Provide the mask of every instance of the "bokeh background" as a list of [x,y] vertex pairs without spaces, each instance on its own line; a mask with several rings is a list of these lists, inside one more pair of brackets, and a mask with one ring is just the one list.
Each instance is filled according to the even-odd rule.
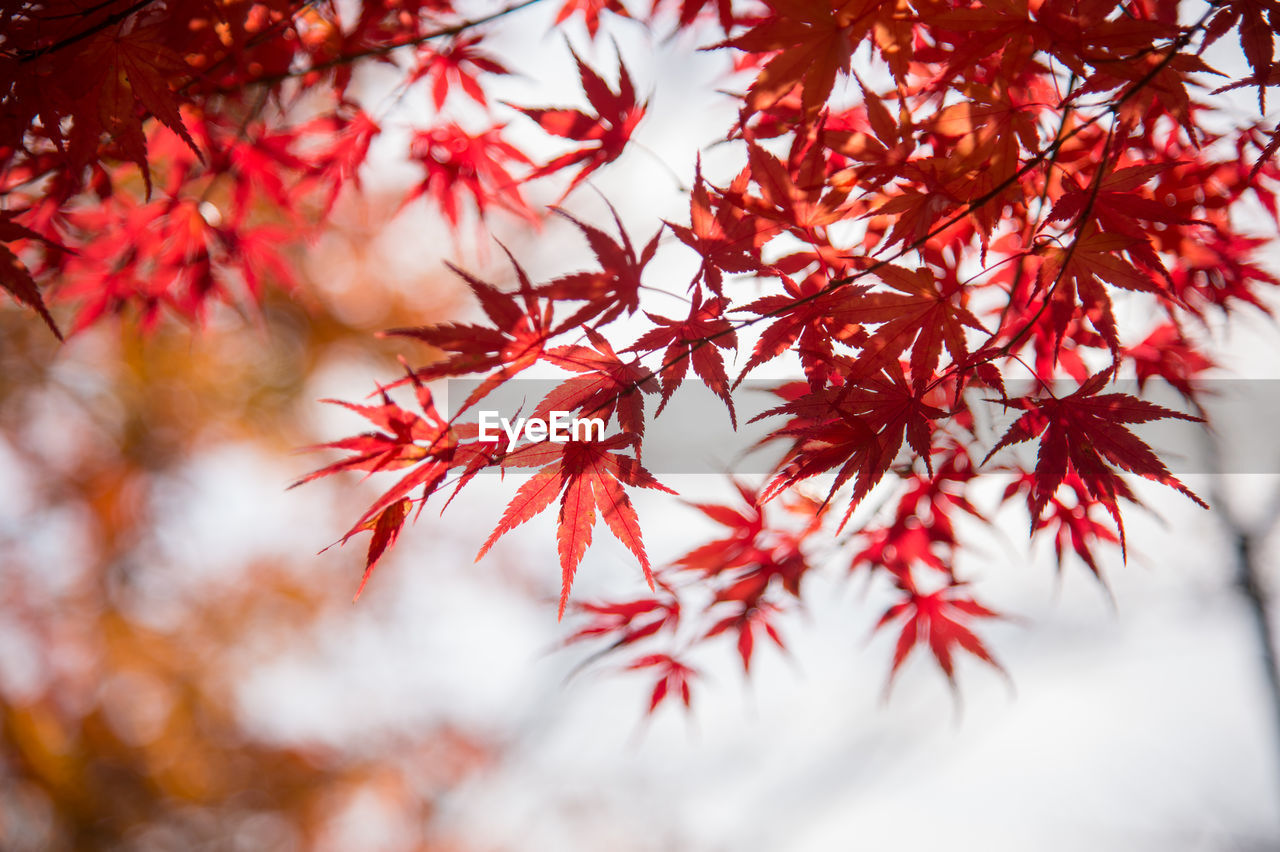
[[[1189,486],[1217,497],[1213,512],[1146,488],[1152,511],[1129,513],[1129,563],[1104,559],[1105,587],[1077,562],[1059,572],[1047,548],[1029,548],[1023,518],[1010,511],[993,530],[974,529],[959,571],[979,585],[984,601],[1011,615],[983,633],[1012,678],[963,662],[956,692],[922,655],[911,660],[885,696],[892,637],[872,633],[885,593],[833,565],[808,581],[806,610],[781,622],[789,652],[762,651],[747,679],[730,647],[706,651],[693,709],[644,714],[650,682],[607,665],[576,671],[591,649],[563,644],[574,625],[554,619],[559,579],[551,517],[516,530],[479,564],[472,557],[515,485],[483,478],[441,518],[429,509],[405,534],[355,605],[364,542],[327,550],[378,490],[354,476],[286,488],[327,458],[297,450],[360,430],[361,421],[319,398],[359,399],[425,354],[376,331],[467,315],[475,309],[440,261],[455,258],[494,281],[505,281],[501,254],[468,223],[455,234],[421,202],[398,210],[411,176],[395,155],[395,129],[431,115],[425,97],[394,97],[396,72],[372,67],[353,84],[372,102],[386,91],[389,135],[359,197],[343,196],[316,242],[291,257],[302,287],[269,294],[259,310],[220,309],[203,329],[166,322],[144,337],[126,323],[104,322],[60,346],[24,312],[0,309],[0,849],[9,850],[659,850],[1258,850],[1280,848],[1280,728],[1253,605],[1240,586],[1242,543],[1262,579],[1275,578],[1276,440],[1261,433],[1257,474],[1188,473]],[[695,151],[715,180],[733,169],[734,151],[711,145],[735,115],[724,88],[726,58],[605,16],[621,52],[653,105],[629,158],[602,171],[566,205],[581,217],[600,219],[608,197],[638,239],[647,239],[659,219],[684,220]],[[520,75],[491,95],[524,104],[567,103],[576,91],[566,37],[591,61],[611,68],[614,48],[531,7],[496,34],[491,46]],[[1280,336],[1257,310],[1200,332],[1214,343],[1220,378],[1280,379]],[[540,231],[497,216],[488,224],[536,276],[586,266],[590,257],[569,224],[552,219]],[[673,499],[641,494],[638,505],[654,559],[675,558],[712,531]],[[576,597],[628,595],[643,583],[629,554],[601,535],[580,570]],[[672,476],[663,480],[691,499],[730,498],[723,477]],[[661,252],[651,280],[679,292],[690,274],[678,252]],[[530,190],[534,202],[554,202],[558,187]],[[526,127],[531,149],[559,150]]]

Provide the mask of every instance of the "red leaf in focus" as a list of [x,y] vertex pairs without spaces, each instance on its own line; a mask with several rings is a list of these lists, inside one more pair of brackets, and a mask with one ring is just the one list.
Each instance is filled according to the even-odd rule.
[[552,309],[550,303],[541,311],[532,285],[523,269],[512,260],[520,285],[520,300],[450,264],[446,264],[472,288],[485,313],[494,324],[493,328],[461,323],[448,323],[424,327],[392,329],[386,334],[412,337],[450,353],[445,359],[417,370],[413,375],[420,381],[494,370],[457,410],[461,412],[474,404],[499,385],[537,362],[548,338]]
[[932,422],[946,413],[923,402],[918,391],[911,389],[900,370],[865,378],[858,386],[846,385],[814,391],[755,417],[789,414],[792,419],[765,440],[791,439],[792,445],[780,464],[780,469],[763,494],[768,500],[800,481],[835,469],[837,473],[828,500],[849,480],[855,482],[850,504],[840,524],[842,528],[864,496],[886,475],[905,440],[916,454],[929,464]]
[[585,301],[589,302],[563,323],[561,329],[593,322],[598,326],[610,322],[623,312],[634,313],[639,307],[641,279],[644,269],[656,253],[661,227],[642,249],[638,256],[616,211],[608,205],[622,242],[616,242],[601,230],[582,222],[560,209],[552,208],[558,215],[574,224],[585,236],[601,267],[599,271],[573,273],[557,278],[538,288],[538,293],[556,301]]
[[689,315],[685,320],[677,320],[646,312],[646,316],[658,325],[625,351],[651,352],[666,346],[660,373],[662,380],[662,401],[658,409],[659,414],[682,382],[690,364],[709,389],[726,403],[733,427],[737,429],[736,414],[723,359],[717,349],[736,349],[737,339],[732,326],[723,316],[724,298],[714,297],[703,304],[701,292],[696,292],[691,303]]
[[1073,393],[1065,397],[1027,397],[996,401],[1008,408],[1020,408],[1025,411],[987,455],[983,463],[1002,448],[1041,436],[1030,506],[1033,527],[1039,520],[1043,509],[1070,473],[1076,473],[1091,498],[1102,503],[1116,522],[1124,547],[1124,530],[1117,499],[1139,502],[1121,477],[1121,471],[1137,474],[1174,488],[1204,508],[1209,507],[1168,471],[1150,447],[1122,425],[1172,418],[1198,422],[1203,418],[1167,409],[1129,395],[1117,393],[1098,395],[1113,375],[1112,368],[1092,376]]
[[606,339],[592,328],[583,328],[594,349],[575,345],[558,347],[546,351],[544,357],[548,362],[580,374],[569,379],[554,389],[539,403],[532,416],[546,419],[552,411],[580,411],[584,417],[599,417],[607,422],[616,412],[619,426],[623,432],[643,435],[645,426],[643,394],[658,392],[657,381],[636,359],[626,362],[621,361]]
[[150,191],[150,176],[142,118],[136,109],[139,104],[182,139],[198,157],[202,156],[183,122],[174,89],[189,74],[189,68],[180,56],[164,44],[164,36],[159,27],[132,27],[116,26],[101,31],[86,43],[77,60],[83,67],[94,69],[93,78],[101,82],[89,89],[79,102],[73,131],[85,147],[94,146],[102,132],[112,135],[128,157],[140,167]]
[[647,103],[637,103],[635,89],[627,69],[619,57],[618,91],[614,92],[605,81],[570,49],[576,62],[583,90],[596,114],[590,115],[579,110],[563,108],[515,108],[538,123],[546,132],[568,139],[589,144],[560,156],[531,172],[528,179],[535,179],[581,163],[582,167],[574,176],[561,198],[566,196],[594,170],[620,157],[634,129],[645,113]]
[[615,451],[637,444],[638,435],[622,434],[599,441],[570,441],[561,445],[544,442],[526,445],[510,453],[504,460],[505,465],[514,467],[545,466],[519,489],[476,557],[481,559],[501,536],[548,508],[557,496],[562,496],[557,531],[558,549],[562,572],[562,586],[558,614],[562,618],[577,567],[591,541],[597,507],[613,535],[637,556],[651,589],[654,582],[635,510],[622,486],[644,487],[674,493],[660,483],[632,457],[623,455]]
[[[746,212],[721,198],[714,206],[701,172],[701,162],[699,158],[690,199],[691,227],[665,222],[679,239],[699,254],[702,260],[699,274],[713,292],[722,296],[723,273],[761,272],[764,268],[759,252],[764,243],[780,229],[779,225]],[[743,171],[730,190],[741,196],[746,187],[748,172]]]
[[409,499],[401,499],[390,505],[379,514],[376,519],[367,523],[365,528],[371,528],[373,532],[368,551],[365,570],[352,602],[358,600],[373,571],[376,564],[387,548],[394,543],[402,527],[411,503]]

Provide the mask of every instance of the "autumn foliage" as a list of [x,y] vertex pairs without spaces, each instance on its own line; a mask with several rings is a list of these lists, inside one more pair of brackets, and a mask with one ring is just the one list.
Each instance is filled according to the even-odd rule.
[[[950,679],[959,653],[998,665],[975,631],[993,612],[954,571],[959,519],[990,520],[970,492],[982,470],[1009,474],[1004,500],[1026,506],[1031,534],[1098,574],[1098,550],[1125,543],[1123,513],[1139,502],[1131,480],[1141,476],[1201,501],[1129,427],[1164,418],[1197,419],[1196,376],[1211,365],[1195,331],[1211,311],[1262,305],[1275,279],[1259,260],[1269,234],[1245,223],[1275,224],[1280,134],[1223,106],[1234,89],[1255,93],[1259,113],[1280,73],[1272,52],[1280,11],[1264,3],[1151,0],[822,0],[599,2],[549,0],[567,33],[579,90],[528,105],[498,102],[485,87],[516,70],[485,39],[536,1],[465,12],[446,0],[367,0],[347,19],[335,4],[268,0],[111,0],[93,3],[10,3],[0,14],[2,287],[60,335],[117,317],[148,330],[169,315],[198,324],[216,304],[251,305],[267,287],[295,287],[283,250],[321,225],[343,190],[359,190],[361,170],[382,133],[379,105],[363,102],[352,71],[379,62],[403,75],[404,92],[431,105],[435,122],[415,129],[402,158],[422,168],[404,203],[424,197],[455,228],[496,215],[565,217],[595,258],[592,268],[534,281],[513,252],[507,280],[491,282],[457,266],[484,319],[396,329],[413,361],[362,403],[341,403],[367,419],[370,431],[325,445],[341,457],[302,480],[356,471],[389,484],[343,538],[370,533],[361,589],[404,525],[430,504],[439,508],[487,469],[525,474],[478,554],[541,512],[556,513],[561,615],[575,613],[578,639],[654,677],[650,706],[691,699],[690,646],[726,637],[749,670],[760,642],[784,645],[777,617],[802,602],[806,575],[837,547],[844,568],[880,577],[897,591],[879,625],[898,634],[891,672],[920,644]],[[629,234],[620,217],[589,222],[568,204],[593,176],[633,153],[632,135],[658,105],[640,91],[622,51],[605,37],[612,25],[691,33],[699,48],[730,58],[723,83],[738,111],[720,139],[738,153],[737,173],[708,178],[695,148],[678,168],[688,182],[688,217]],[[727,430],[743,416],[739,384],[784,353],[803,370],[761,415],[781,461],[764,482],[734,480],[735,502],[689,506],[721,528],[720,536],[667,565],[650,564],[634,493],[671,490],[644,466],[645,427],[692,375],[725,403]],[[487,394],[538,366],[564,376],[534,413],[565,410],[610,421],[604,441],[482,441],[474,415]],[[571,585],[599,522],[633,554],[648,591],[626,601],[576,602]],[[647,268],[659,252],[694,253],[697,272],[677,284],[688,311],[674,316],[646,310]],[[1186,414],[1114,388],[1119,375],[1167,382],[1188,400]],[[431,384],[453,376],[480,380],[450,416],[437,407]],[[996,443],[983,443],[978,421],[1005,410],[1016,416]],[[520,146],[534,132],[563,142],[564,153],[541,159]],[[1214,69],[1205,52],[1239,42],[1240,70]],[[551,184],[558,199],[549,209],[529,202],[529,187]],[[1034,445],[1035,463],[1004,462],[1001,449]],[[878,488],[886,510],[857,512]],[[448,110],[461,99],[471,121],[457,121]]]

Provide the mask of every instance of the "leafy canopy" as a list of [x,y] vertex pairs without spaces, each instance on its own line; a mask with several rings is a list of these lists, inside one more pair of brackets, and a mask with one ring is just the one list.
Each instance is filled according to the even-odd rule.
[[[761,636],[783,646],[778,617],[801,604],[809,570],[834,560],[881,578],[895,597],[879,624],[901,626],[891,670],[923,646],[950,679],[959,652],[997,666],[972,625],[995,616],[956,570],[965,546],[957,520],[989,521],[971,495],[981,468],[1012,473],[1004,501],[1025,502],[1033,537],[1052,541],[1060,563],[1076,557],[1096,574],[1098,550],[1124,541],[1123,508],[1138,501],[1128,476],[1146,477],[1198,500],[1128,425],[1198,415],[1159,407],[1111,386],[1118,375],[1165,380],[1199,411],[1195,378],[1212,364],[1195,331],[1211,311],[1263,306],[1275,279],[1258,259],[1269,235],[1240,223],[1275,225],[1278,133],[1222,108],[1233,89],[1255,89],[1259,111],[1280,75],[1272,44],[1280,16],[1269,4],[1159,0],[661,0],[529,0],[468,18],[448,0],[366,0],[345,18],[339,4],[273,0],[109,0],[6,3],[0,45],[0,286],[60,336],[118,316],[146,331],[168,315],[199,324],[216,303],[253,304],[265,286],[296,287],[285,251],[319,227],[344,189],[358,190],[370,152],[410,141],[400,157],[422,170],[404,201],[432,205],[453,228],[507,214],[535,223],[553,211],[572,223],[595,258],[595,268],[535,282],[512,257],[512,281],[489,283],[455,266],[485,314],[481,324],[441,323],[392,332],[423,345],[419,363],[392,383],[416,393],[416,409],[383,391],[353,408],[374,430],[324,445],[343,456],[304,480],[352,471],[396,479],[342,538],[371,533],[360,590],[408,520],[487,469],[530,470],[481,549],[556,503],[562,617],[570,603],[584,624],[572,638],[602,642],[603,654],[632,653],[628,668],[657,675],[649,710],[674,696],[687,705],[699,672],[685,661],[691,646],[729,636],[747,670]],[[531,203],[531,185],[554,183],[562,204],[619,159],[652,169],[633,143],[656,108],[631,75],[637,61],[603,40],[614,26],[689,33],[682,41],[733,60],[722,87],[738,106],[720,141],[738,153],[738,172],[712,180],[691,148],[688,222],[654,221],[642,246],[622,226]],[[642,466],[646,419],[659,415],[690,371],[726,404],[725,428],[737,427],[743,378],[793,352],[804,378],[777,387],[780,403],[762,415],[782,461],[764,483],[734,481],[735,503],[691,506],[723,529],[718,537],[665,566],[649,562],[635,490],[669,490]],[[503,103],[485,92],[495,79],[520,72],[490,44],[490,35],[542,2],[571,37],[579,107]],[[535,409],[606,418],[612,432],[602,443],[481,441],[474,414],[485,396],[537,365],[566,375]],[[575,603],[570,594],[598,515],[638,561],[648,590],[631,601]],[[403,137],[384,133],[387,105],[366,101],[352,72],[383,63],[404,76],[400,94],[430,105],[430,119]],[[695,256],[683,315],[647,311],[648,266],[660,251]],[[478,378],[477,389],[450,418],[438,413],[429,383],[448,377]],[[1238,41],[1242,72],[1210,67],[1207,48]],[[1001,439],[984,443],[980,422],[1006,408],[1018,414]],[[1034,465],[1003,461],[996,451],[1022,442],[1038,447]],[[544,160],[522,146],[534,133],[570,147]],[[868,518],[856,510],[879,488],[889,501]],[[1121,322],[1116,303],[1136,304],[1140,324]]]

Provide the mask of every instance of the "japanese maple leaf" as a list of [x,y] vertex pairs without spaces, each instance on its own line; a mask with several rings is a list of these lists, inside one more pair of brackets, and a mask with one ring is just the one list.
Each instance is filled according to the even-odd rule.
[[349,183],[357,190],[362,188],[360,172],[368,157],[371,145],[382,129],[369,115],[357,106],[344,104],[332,114],[305,124],[301,132],[315,135],[319,149],[310,155],[311,171],[320,182],[328,184],[323,213],[330,213],[342,188]]
[[984,661],[1003,673],[1004,669],[989,653],[979,638],[964,622],[973,618],[998,618],[999,614],[982,605],[969,596],[959,594],[958,590],[963,584],[958,583],[928,594],[919,593],[909,575],[898,581],[907,595],[906,599],[888,608],[875,627],[880,629],[896,619],[906,615],[894,652],[889,684],[916,644],[927,642],[930,651],[948,679],[954,684],[954,653],[956,649],[963,650]]
[[619,0],[565,0],[556,16],[554,24],[561,24],[576,14],[582,17],[590,37],[594,40],[599,27],[600,15],[607,10],[622,17],[631,17],[626,9]]
[[296,230],[283,226],[264,225],[256,227],[222,227],[214,229],[218,243],[225,251],[227,260],[224,266],[236,268],[250,294],[256,299],[261,299],[265,280],[269,280],[282,289],[289,290],[296,288],[295,271],[280,248],[296,237]]
[[803,237],[808,230],[832,224],[846,217],[847,211],[844,206],[849,193],[849,187],[833,185],[829,181],[821,144],[808,144],[801,156],[788,163],[784,163],[752,141],[748,147],[749,166],[752,179],[760,191],[760,196],[729,197],[749,212],[775,222],[781,227],[790,228]]
[[1088,77],[1090,66],[1108,69],[1121,65],[1131,65],[1125,71],[1137,72],[1138,67],[1150,67],[1148,59],[1165,59],[1164,51],[1151,51],[1151,46],[1159,40],[1175,37],[1180,30],[1172,23],[1142,16],[1114,15],[1115,7],[1109,0],[1082,2],[1078,0],[1046,0],[1039,7],[1029,10],[1039,28],[1048,33],[1038,43],[1079,77]]
[[625,351],[651,352],[666,346],[660,372],[662,383],[662,398],[658,413],[662,411],[683,380],[691,363],[695,373],[726,403],[733,426],[737,428],[735,411],[723,358],[718,349],[736,350],[736,334],[731,323],[722,315],[727,300],[716,296],[703,303],[701,292],[695,292],[688,317],[681,321],[646,312],[646,316],[658,325]]
[[624,311],[630,315],[638,309],[643,270],[655,255],[661,233],[661,227],[641,250],[638,256],[616,211],[609,205],[621,242],[616,242],[601,230],[585,223],[558,208],[553,208],[554,212],[571,222],[582,231],[601,266],[601,270],[574,273],[559,277],[538,288],[538,293],[555,301],[584,301],[588,302],[563,323],[563,327],[572,327],[594,320],[597,326],[610,322]]
[[1258,87],[1259,111],[1265,113],[1265,93],[1268,77],[1276,72],[1272,62],[1275,23],[1280,23],[1280,4],[1272,0],[1236,0],[1223,3],[1206,28],[1206,44],[1220,37],[1232,27],[1238,24],[1240,45],[1253,72],[1252,79],[1241,83],[1254,82]]
[[875,21],[872,14],[880,4],[876,0],[766,0],[772,14],[747,32],[711,47],[715,48],[730,47],[753,53],[774,53],[750,87],[745,98],[744,116],[767,109],[797,86],[802,86],[803,109],[807,117],[815,118],[832,91],[838,73],[848,71],[853,50]]
[[1147,259],[1148,252],[1161,273],[1167,274],[1145,239],[1100,231],[1091,224],[1085,227],[1068,247],[1046,247],[1039,250],[1046,258],[1040,269],[1041,284],[1051,288],[1048,320],[1060,341],[1071,322],[1082,312],[1115,354],[1120,348],[1115,318],[1106,284],[1129,290],[1161,292],[1151,273],[1139,270],[1120,253],[1125,252],[1136,259]]
[[1150,379],[1157,377],[1162,378],[1189,400],[1195,397],[1192,381],[1198,374],[1215,366],[1183,334],[1175,324],[1169,322],[1157,327],[1139,344],[1125,350],[1125,356],[1134,364],[1139,390],[1143,390]]
[[651,693],[647,712],[651,715],[668,696],[679,696],[686,707],[690,707],[691,699],[690,683],[697,674],[696,670],[680,662],[668,654],[655,654],[641,657],[627,667],[632,670],[655,669],[660,675]]
[[743,614],[751,608],[765,603],[763,599],[775,577],[786,592],[798,597],[801,580],[811,568],[799,546],[799,538],[789,533],[782,533],[776,539],[772,537],[743,551],[734,564],[726,564],[722,570],[712,570],[727,583],[715,593],[713,604],[728,603],[740,605],[739,614]]
[[[669,222],[665,223],[680,240],[698,253],[701,259],[699,274],[713,292],[722,296],[723,273],[760,272],[764,266],[759,253],[764,243],[782,227],[778,224],[751,214],[721,199],[714,206],[701,172],[699,159],[695,172],[695,180],[690,200],[691,224],[687,227]],[[741,196],[746,188],[750,172],[744,170],[729,190]]]
[[793,348],[799,351],[802,366],[811,385],[816,388],[824,387],[836,361],[835,344],[857,345],[868,336],[859,321],[862,294],[869,290],[865,285],[844,284],[833,288],[825,275],[816,272],[798,283],[786,275],[782,276],[785,293],[765,296],[746,305],[743,309],[757,314],[759,318],[773,320],[757,340],[750,357],[734,384],[735,390],[752,370]]
[[1119,169],[1106,173],[1097,186],[1083,185],[1074,174],[1067,178],[1071,187],[1059,197],[1048,218],[1049,222],[1074,220],[1087,209],[1102,231],[1125,235],[1131,238],[1130,252],[1142,252],[1142,263],[1153,269],[1161,268],[1158,259],[1148,244],[1150,228],[1139,226],[1140,221],[1187,225],[1197,224],[1190,214],[1194,202],[1186,199],[1174,207],[1157,200],[1139,190],[1142,186],[1161,173],[1170,171],[1173,165],[1167,162]]
[[1114,367],[1089,377],[1074,393],[1064,397],[1026,397],[995,401],[1006,407],[1025,410],[988,454],[984,462],[1004,447],[1040,437],[1034,488],[1029,499],[1033,530],[1044,508],[1070,473],[1077,475],[1091,498],[1100,502],[1115,519],[1124,549],[1124,529],[1117,502],[1119,498],[1138,502],[1120,475],[1121,471],[1136,474],[1175,488],[1205,509],[1208,505],[1172,475],[1148,445],[1123,425],[1173,418],[1201,423],[1203,418],[1171,410],[1123,393],[1098,394],[1111,378]]
[[163,30],[158,26],[128,28],[120,25],[97,32],[77,54],[77,67],[98,69],[91,77],[96,81],[77,103],[71,141],[72,147],[86,152],[95,149],[102,133],[109,134],[120,147],[127,158],[138,165],[143,174],[149,196],[151,188],[143,120],[139,106],[181,137],[198,157],[202,156],[183,122],[175,89],[189,74],[190,69],[180,55],[165,45]]
[[940,43],[948,46],[944,55],[948,68],[937,77],[944,81],[970,72],[983,59],[991,55],[993,43],[1002,45],[1001,60],[1002,69],[1015,70],[1032,62],[1035,54],[1045,51],[1059,39],[1053,29],[1039,21],[1030,3],[1025,0],[988,0],[981,5],[946,9],[931,17],[935,37]]
[[[1062,570],[1067,545],[1071,548],[1099,581],[1104,581],[1093,548],[1100,543],[1119,543],[1119,538],[1111,529],[1091,515],[1090,510],[1094,503],[1078,475],[1071,473],[1064,479],[1061,490],[1071,493],[1072,501],[1063,500],[1056,494],[1050,498],[1042,517],[1032,525],[1034,532],[1051,531],[1058,571]],[[1034,473],[1024,473],[1006,488],[1003,499],[1007,500],[1021,492],[1025,492],[1029,501],[1033,499],[1036,492],[1036,478]]]
[[476,558],[481,559],[501,536],[548,508],[558,495],[561,499],[558,523],[558,550],[562,572],[562,586],[558,616],[563,616],[576,570],[591,540],[597,508],[612,534],[637,557],[652,590],[654,583],[649,561],[644,549],[637,514],[623,486],[641,487],[676,493],[661,484],[634,458],[616,451],[639,444],[639,436],[632,434],[619,434],[601,441],[571,441],[561,444],[543,442],[526,445],[508,454],[503,463],[511,467],[542,467],[517,492]]
[[[822,145],[831,150],[860,163],[856,168],[859,185],[879,188],[900,178],[903,166],[917,149],[916,128],[909,113],[903,112],[897,119],[884,104],[888,96],[871,93],[862,87],[863,101],[861,105],[837,117],[828,117],[821,134]],[[842,126],[841,118],[848,122],[848,126]]]
[[755,634],[757,630],[763,631],[779,648],[785,651],[786,647],[781,635],[769,619],[780,610],[776,605],[758,601],[753,603],[739,605],[734,613],[723,618],[709,628],[703,638],[710,638],[731,631],[737,632],[736,647],[745,672],[749,673],[755,645]]
[[758,415],[754,420],[776,415],[789,415],[792,419],[764,440],[792,440],[778,472],[763,494],[769,500],[803,479],[833,471],[837,472],[827,501],[848,481],[854,482],[850,503],[839,528],[843,527],[859,503],[887,473],[905,441],[929,465],[931,422],[946,413],[923,402],[920,392],[908,386],[900,368],[890,370],[862,379],[858,385],[839,385],[810,392],[794,400]]
[[[1019,84],[997,78],[992,85],[970,83],[959,88],[962,99],[922,121],[925,131],[930,134],[935,151],[945,151],[945,156],[912,159],[904,170],[911,176],[920,171],[922,188],[933,194],[942,194],[967,207],[968,219],[981,233],[981,249],[985,254],[991,234],[1002,220],[1006,209],[1023,203],[1025,188],[1017,183],[1024,149],[1032,152],[1041,148],[1036,116],[1045,111],[1045,101],[1056,101],[1056,93],[1048,87],[1027,91]],[[930,206],[927,201],[915,204],[913,228],[895,228],[895,235],[912,233],[911,244],[934,229],[935,214],[947,212],[943,205]]]
[[717,588],[710,606],[718,611],[729,610],[703,637],[710,637],[732,629],[738,633],[738,648],[745,666],[749,666],[753,637],[745,634],[762,627],[777,641],[779,637],[769,627],[768,620],[780,607],[766,598],[772,589],[779,587],[790,596],[799,597],[801,581],[811,568],[802,545],[821,525],[820,504],[805,497],[781,501],[787,513],[804,519],[804,525],[798,528],[778,522],[777,518],[766,524],[758,493],[734,483],[748,507],[746,511],[720,504],[693,504],[705,515],[730,528],[728,535],[695,548],[673,564],[679,568],[700,573]]
[[[366,472],[366,477],[383,470],[413,468],[375,501],[338,543],[343,545],[358,532],[372,531],[363,577],[354,597],[359,598],[380,558],[396,539],[414,500],[419,501],[419,510],[442,483],[453,464],[457,439],[449,424],[437,411],[428,388],[411,374],[408,381],[414,385],[421,414],[403,408],[392,400],[385,389],[380,389],[380,404],[362,405],[333,400],[324,400],[358,413],[376,426],[378,430],[310,448],[314,450],[340,450],[348,453],[347,457],[311,473],[295,482],[292,487],[343,471],[357,470]],[[410,496],[419,488],[422,492],[416,497]]]
[[487,104],[486,96],[477,79],[477,73],[500,75],[509,75],[507,68],[490,56],[477,49],[477,45],[483,40],[481,36],[458,37],[442,48],[427,44],[419,46],[418,65],[405,82],[411,83],[423,78],[430,79],[432,100],[436,110],[442,109],[454,82],[460,86],[463,92],[482,106]]
[[450,353],[444,359],[416,370],[414,376],[420,381],[492,371],[469,396],[457,411],[464,411],[504,382],[537,362],[550,335],[552,308],[550,302],[541,310],[532,286],[524,270],[512,259],[520,284],[520,300],[450,264],[450,268],[466,282],[478,299],[482,308],[494,327],[452,322],[433,326],[392,329],[385,334],[412,337]]
[[734,479],[734,485],[745,504],[745,509],[719,504],[696,503],[692,505],[709,518],[728,529],[728,535],[695,548],[674,563],[679,567],[712,575],[747,564],[753,559],[757,539],[765,530],[764,512],[759,502],[759,495]]
[[872,570],[883,569],[896,576],[907,576],[916,565],[926,566],[945,575],[949,581],[954,579],[953,568],[954,555],[959,544],[952,518],[955,511],[959,510],[981,521],[987,520],[964,494],[963,485],[976,476],[967,449],[953,436],[944,435],[933,471],[927,475],[915,473],[905,479],[907,487],[898,500],[893,523],[883,526],[866,526],[858,534],[867,543],[851,560],[849,570],[853,572],[865,566]]
[[1266,243],[1266,239],[1235,234],[1222,234],[1214,232],[1199,240],[1184,242],[1185,254],[1170,272],[1174,293],[1191,304],[1192,313],[1202,317],[1206,304],[1228,309],[1234,300],[1241,300],[1269,314],[1272,310],[1258,295],[1262,288],[1280,286],[1280,279],[1253,261],[1257,249]]
[[531,222],[538,222],[538,217],[521,196],[518,181],[507,171],[508,163],[527,164],[531,162],[522,151],[505,141],[501,134],[503,126],[499,125],[477,134],[470,134],[454,122],[415,132],[410,145],[410,157],[418,161],[425,171],[425,177],[405,198],[402,206],[425,194],[430,194],[455,231],[461,217],[457,198],[463,190],[469,192],[482,218],[489,203],[493,203]]
[[293,130],[277,131],[257,122],[232,128],[220,128],[223,132],[217,136],[210,134],[210,167],[228,175],[232,180],[232,218],[235,225],[243,222],[254,209],[267,205],[286,213],[301,227],[302,219],[295,211],[299,193],[292,175],[305,174],[310,166],[294,151],[299,135]]
[[624,363],[603,336],[591,328],[583,328],[593,348],[574,345],[557,347],[544,351],[544,360],[579,374],[556,387],[539,403],[532,416],[546,419],[552,411],[581,411],[585,417],[598,417],[608,421],[616,412],[619,426],[623,432],[643,435],[645,428],[643,394],[659,391],[657,379],[636,358]]
[[415,375],[408,380],[414,385],[422,415],[405,409],[392,400],[385,389],[379,390],[381,402],[376,405],[364,405],[336,400],[323,400],[360,414],[376,426],[379,430],[308,448],[312,450],[339,450],[349,453],[347,457],[313,472],[295,482],[292,487],[343,471],[360,470],[369,475],[380,471],[419,466],[377,500],[357,522],[352,532],[358,530],[385,508],[421,485],[428,485],[421,499],[428,497],[446,471],[456,445],[456,438],[448,423],[437,411],[429,391]]
[[[48,310],[31,274],[18,255],[7,246],[0,244],[0,286],[18,301],[34,309],[45,322],[60,341],[62,335]],[[0,213],[0,243],[22,240],[47,241],[40,235],[23,226],[11,221],[8,213]]]
[[[1186,88],[1198,85],[1195,74],[1221,74],[1195,55],[1178,51],[1169,56],[1165,51],[1147,51],[1144,46],[1115,61],[1099,62],[1095,59],[1096,70],[1073,94],[1073,100],[1123,87],[1128,96],[1117,102],[1119,119],[1126,122],[1146,123],[1152,110],[1168,116],[1179,124],[1193,141],[1202,136],[1192,120],[1193,103]],[[1153,22],[1129,21],[1130,24],[1145,25],[1161,35],[1172,37],[1171,28]],[[1091,42],[1095,33],[1090,31],[1088,37]]]
[[578,164],[583,164],[561,197],[565,197],[592,172],[620,156],[637,124],[644,115],[648,103],[637,103],[635,87],[619,55],[618,89],[615,93],[602,78],[571,50],[576,62],[583,90],[596,115],[565,108],[536,108],[514,107],[535,121],[548,133],[586,144],[582,147],[559,156],[533,171],[527,179],[535,179]]
[[637,600],[617,603],[580,603],[575,605],[576,609],[590,616],[592,622],[565,640],[566,644],[589,638],[613,634],[618,636],[614,643],[605,650],[610,651],[651,636],[664,629],[674,630],[679,625],[680,607],[678,597],[648,597]]
[[343,544],[354,532],[367,530],[373,533],[371,537],[366,558],[366,564],[361,581],[353,598],[353,602],[358,600],[371,576],[376,565],[388,548],[394,544],[402,528],[412,502],[406,498],[398,500],[385,508],[374,518],[361,525],[342,539]]
[[909,270],[889,264],[876,264],[873,273],[891,288],[892,292],[867,292],[858,297],[855,313],[861,323],[880,325],[861,345],[862,353],[859,358],[863,371],[876,368],[887,359],[896,361],[900,353],[911,347],[910,365],[913,385],[920,392],[932,378],[944,346],[955,363],[964,363],[968,357],[964,327],[985,332],[986,328],[963,306],[964,288],[956,281],[940,285],[928,269]]

